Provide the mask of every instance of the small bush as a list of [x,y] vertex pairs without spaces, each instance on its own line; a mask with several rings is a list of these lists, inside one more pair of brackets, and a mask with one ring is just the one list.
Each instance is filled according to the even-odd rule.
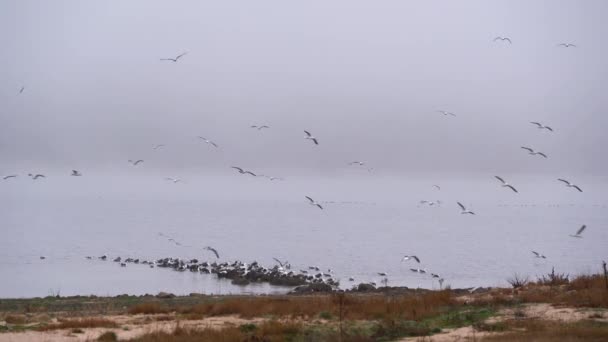
[[162,314],[167,313],[170,311],[168,309],[164,308],[163,309],[159,303],[150,302],[148,303],[143,303],[135,305],[129,308],[128,311],[129,314]]
[[244,324],[239,327],[240,331],[247,333],[255,331],[257,328],[257,326],[256,325],[252,323],[247,323],[249,324]]
[[553,267],[551,272],[545,276],[544,275],[537,279],[537,284],[542,285],[556,286],[559,285],[565,285],[569,283],[569,275],[567,274],[559,273],[555,273],[555,271]]
[[43,331],[55,330],[68,329],[74,329],[81,328],[79,329],[90,328],[114,328],[118,325],[113,321],[101,318],[84,318],[82,319],[77,319],[63,320],[58,323],[46,325],[37,329]]
[[5,322],[9,324],[25,324],[27,321],[25,316],[21,315],[7,315],[4,319]]
[[115,332],[111,331],[109,331],[100,335],[97,339],[97,341],[106,341],[104,342],[118,341],[118,337]]
[[507,282],[515,289],[521,288],[525,286],[529,283],[529,279],[528,277],[524,277],[516,273],[513,277],[507,279]]
[[322,319],[328,320],[332,319],[332,315],[331,313],[326,311],[323,311],[319,313],[319,317]]

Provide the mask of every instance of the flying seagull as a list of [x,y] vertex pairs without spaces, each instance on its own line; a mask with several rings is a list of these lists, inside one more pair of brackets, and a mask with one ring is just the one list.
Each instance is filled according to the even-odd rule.
[[433,185],[433,188],[434,186],[437,190],[441,190],[441,187],[438,185]]
[[562,46],[567,48],[570,47],[576,47],[576,45],[571,43],[561,43],[559,44],[558,45],[558,46]]
[[77,170],[72,170],[71,176],[82,176],[82,174]]
[[41,174],[35,174],[37,175],[29,174],[27,175],[29,176],[34,180],[38,179],[39,178],[45,178],[45,175]]
[[319,144],[317,139],[313,136],[312,135],[311,133],[305,130],[304,132],[305,132],[307,136],[306,135],[305,139],[310,140],[311,140],[317,145]]
[[242,168],[234,166],[230,167],[234,169],[235,169],[241,174],[249,174],[253,176],[257,176],[256,174],[250,171],[244,170]]
[[462,209],[461,214],[468,214],[475,215],[475,213],[471,211],[466,209],[466,208],[462,203],[458,202],[457,203],[461,209]]
[[283,262],[282,262],[278,259],[273,257],[273,261],[274,260],[282,267],[286,266],[288,263],[288,261],[287,260]]
[[25,88],[25,86],[22,86],[20,89],[19,94],[23,93],[23,92]]
[[540,129],[546,129],[552,132],[553,132],[553,129],[551,127],[547,126],[544,125],[538,122],[530,122],[530,123],[535,125]]
[[442,110],[438,110],[439,113],[441,113],[445,116],[451,115],[452,116],[457,116],[453,113],[448,111]]
[[524,147],[522,146],[521,148],[526,150],[530,152],[528,153],[531,155],[539,155],[545,158],[548,158],[547,155],[541,152],[538,152],[534,150],[533,149],[528,147]]
[[216,249],[213,248],[209,246],[208,246],[203,249],[208,250],[214,253],[217,259],[218,258],[219,260],[219,254]]
[[269,179],[270,181],[279,180],[284,180],[284,179],[280,177],[268,176],[263,176]]
[[172,181],[173,183],[177,183],[181,181],[181,179],[176,178],[166,177],[165,180]]
[[532,252],[536,257],[537,258],[541,258],[546,259],[546,256],[543,255],[535,251],[532,251]]
[[510,38],[506,37],[503,37],[499,36],[495,38],[494,39],[493,41],[495,42],[499,40],[503,42],[506,41],[510,44],[512,44],[512,42]]
[[219,146],[212,141],[201,136],[199,136],[197,137],[205,142],[205,143],[210,144],[213,146],[217,148]]
[[413,255],[407,255],[403,257],[401,261],[403,262],[404,261],[412,260],[412,259],[416,261],[418,263],[420,263],[420,259],[417,256]]
[[514,191],[516,193],[518,193],[518,191],[511,185],[504,181],[501,177],[497,176],[493,176],[497,179],[502,183],[501,187],[507,187]]
[[582,238],[582,236],[581,235],[586,228],[586,225],[582,225],[576,233],[577,234],[571,235],[569,236],[577,238]]
[[158,150],[158,149],[163,147],[166,145],[160,144],[156,145],[153,147],[153,150]]
[[308,204],[315,206],[316,206],[321,209],[323,209],[323,207],[312,199],[311,197],[307,196],[304,197],[306,198],[311,202]]
[[270,128],[269,126],[265,125],[260,126],[254,125],[249,126],[252,128],[256,128],[257,130],[261,130],[265,128]]
[[6,180],[11,178],[15,178],[18,176],[16,175],[6,175],[8,176],[4,176],[3,179],[4,180]]
[[353,165],[357,164],[357,165],[361,166],[365,165],[365,162],[357,161],[353,161],[349,163],[349,165]]
[[179,55],[174,58],[163,58],[159,60],[163,61],[168,61],[177,62],[181,57],[185,56],[188,52],[185,52]]
[[134,166],[136,166],[140,163],[144,162],[144,160],[140,160],[132,161],[134,160],[129,160],[127,161],[133,165]]
[[558,179],[558,181],[564,182],[567,187],[571,187],[576,189],[580,192],[583,192],[581,188],[580,187],[576,185],[571,183],[568,181],[564,179]]

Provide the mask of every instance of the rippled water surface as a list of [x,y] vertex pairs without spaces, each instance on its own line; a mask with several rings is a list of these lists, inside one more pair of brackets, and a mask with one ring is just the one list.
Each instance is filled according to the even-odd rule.
[[[86,256],[103,255],[152,259],[169,256],[213,261],[214,257],[201,247],[209,245],[218,249],[222,261],[257,261],[266,266],[273,265],[273,257],[289,260],[294,270],[305,269],[310,265],[331,268],[343,287],[350,287],[349,276],[357,281],[382,281],[376,272],[387,272],[389,284],[435,288],[439,285],[431,277],[411,272],[409,267],[420,267],[439,274],[453,287],[506,285],[505,279],[516,272],[533,277],[550,271],[553,265],[558,272],[580,273],[598,270],[600,260],[608,259],[608,210],[605,199],[606,185],[602,181],[586,182],[584,194],[564,187],[552,179],[535,179],[513,176],[508,179],[521,190],[518,195],[499,187],[489,174],[466,179],[404,179],[379,175],[314,178],[287,177],[283,182],[243,176],[192,175],[182,183],[172,184],[159,175],[113,177],[88,174],[80,178],[48,175],[47,179],[34,182],[24,177],[0,183],[0,274],[0,297],[90,294],[103,295],[156,293],[162,290],[184,295],[193,292],[216,293],[278,293],[288,289],[261,284],[238,287],[209,275],[132,265],[122,268],[110,261],[86,260]],[[420,265],[399,261],[404,254],[416,254],[423,260]],[[461,215],[455,201],[462,202],[476,212],[477,216]],[[305,194],[324,204],[324,211],[307,204]],[[583,223],[588,226],[581,239],[569,238]],[[433,206],[421,205],[419,200],[440,200],[441,204]],[[176,246],[158,233],[173,237],[185,246]],[[545,254],[547,259],[534,259],[531,250]],[[434,189],[432,184],[441,184],[441,190]]]

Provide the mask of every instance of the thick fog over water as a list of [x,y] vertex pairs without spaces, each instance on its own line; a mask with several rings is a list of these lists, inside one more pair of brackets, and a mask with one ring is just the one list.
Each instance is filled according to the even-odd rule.
[[[273,256],[282,256],[303,267],[311,263],[328,265],[344,276],[369,281],[377,271],[387,270],[396,284],[432,286],[410,276],[399,262],[402,253],[419,253],[454,286],[497,285],[521,266],[522,273],[537,274],[554,265],[575,273],[587,271],[606,255],[601,246],[608,244],[606,198],[608,179],[606,93],[608,49],[603,42],[608,30],[606,1],[310,1],[299,3],[280,1],[138,1],[2,1],[0,12],[0,176],[19,175],[0,182],[0,257],[0,271],[23,274],[0,288],[0,296],[28,296],[59,287],[70,293],[142,292],[134,287],[93,286],[80,279],[57,285],[54,274],[88,276],[84,255],[197,256],[197,251],[175,249],[157,236],[165,231],[200,245],[213,244],[224,251],[227,259],[259,260],[271,264]],[[530,256],[530,249],[542,247],[551,260],[539,266]],[[186,292],[201,288],[178,285],[170,278],[156,288]],[[570,241],[568,235],[587,223],[587,239]],[[238,174],[231,166],[238,166],[282,181]],[[461,215],[456,200],[474,208],[476,217]],[[494,175],[502,176],[520,191],[516,193],[501,187]],[[583,188],[582,194],[556,180],[564,177]],[[324,204],[323,212],[308,205],[305,194]],[[528,146],[549,156],[530,155],[520,147]],[[306,129],[318,138],[319,146],[304,138]],[[446,257],[463,267],[461,271],[446,267]],[[422,199],[442,202],[435,208],[419,204]],[[46,174],[46,178],[33,181],[26,174]],[[39,254],[49,255],[48,265],[36,259]],[[531,120],[551,127],[553,131],[537,128]],[[217,148],[198,139],[198,135],[214,141]],[[36,278],[39,288],[22,288]],[[70,177],[71,169],[82,171],[83,177]],[[498,36],[511,38],[512,43],[493,40]],[[180,177],[181,183],[167,182],[166,177]],[[185,53],[177,62],[161,61]],[[52,267],[53,273],[40,273],[40,267]],[[252,129],[250,125],[269,125],[265,130]],[[365,161],[363,166],[347,165],[353,161]],[[134,167],[129,160],[145,160]]]

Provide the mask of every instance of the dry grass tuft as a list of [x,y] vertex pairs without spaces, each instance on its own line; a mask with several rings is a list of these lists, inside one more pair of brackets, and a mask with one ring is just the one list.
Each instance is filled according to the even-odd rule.
[[160,303],[150,302],[148,303],[143,303],[135,305],[129,308],[128,311],[129,314],[164,314],[169,312],[169,310],[165,308],[161,307]]
[[9,324],[23,324],[27,323],[27,319],[25,316],[21,315],[17,315],[9,314],[4,319],[5,322]]
[[107,342],[118,341],[118,337],[116,333],[111,331],[109,331],[100,335],[97,339],[97,341],[102,341]]
[[60,320],[59,323],[51,324],[42,326],[37,329],[43,331],[69,329],[99,328],[114,328],[118,326],[116,323],[110,320],[102,318],[84,318],[80,319],[74,319]]
[[[321,296],[289,297],[276,297],[230,298],[214,302],[204,303],[180,309],[179,312],[186,317],[199,318],[206,316],[237,315],[246,318],[269,316],[300,318],[315,318],[322,314],[325,317],[340,317],[339,312],[340,307],[333,296]],[[444,307],[454,304],[450,290],[423,293],[419,295],[395,296],[374,295],[362,296],[344,296],[342,310],[344,319],[377,319],[387,317],[396,317],[413,320],[420,319],[436,314]]]
[[496,335],[490,335],[482,339],[482,341],[495,341],[499,342],[504,341],[514,342],[519,341],[533,341],[537,342],[554,341],[574,342],[579,341],[608,341],[608,323],[604,323],[589,321],[582,321],[570,323],[552,321],[532,320],[514,320],[500,323],[509,331]]
[[277,321],[268,321],[250,332],[246,332],[236,327],[230,327],[222,329],[215,329],[207,328],[203,329],[185,328],[178,326],[171,332],[158,331],[146,334],[129,341],[138,342],[231,342],[254,341],[268,341],[268,342],[288,340],[301,332],[302,326],[300,323],[290,323],[292,322],[281,323]]

